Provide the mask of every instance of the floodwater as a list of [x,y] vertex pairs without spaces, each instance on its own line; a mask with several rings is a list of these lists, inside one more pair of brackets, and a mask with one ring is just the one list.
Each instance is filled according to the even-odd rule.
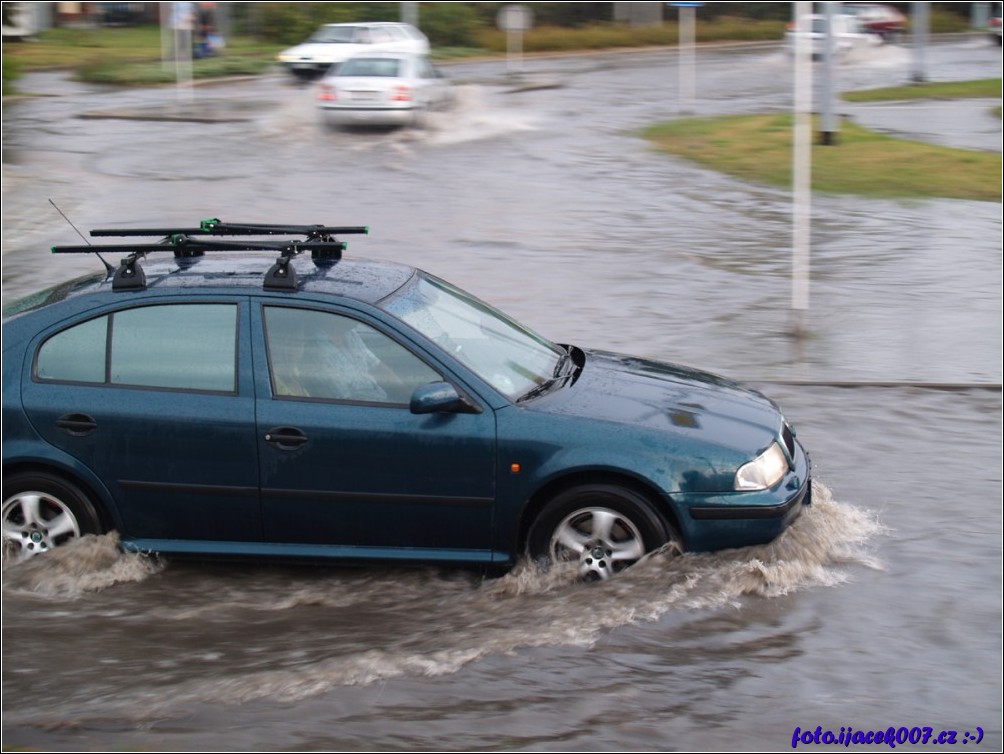
[[[497,62],[451,66],[461,102],[420,132],[329,133],[317,123],[311,91],[276,77],[176,91],[117,91],[82,87],[54,74],[28,78],[27,88],[43,96],[5,104],[3,123],[3,301],[99,266],[94,258],[49,256],[48,246],[80,241],[47,200],[51,198],[78,227],[190,224],[208,216],[231,221],[370,225],[371,235],[350,239],[349,252],[413,263],[464,286],[557,340],[682,362],[751,382],[779,401],[812,454],[817,479],[813,507],[772,545],[713,554],[661,554],[603,584],[581,585],[521,567],[499,579],[464,570],[207,565],[120,554],[113,536],[87,539],[3,573],[3,747],[106,749],[768,750],[791,747],[794,730],[954,730],[976,750],[1001,748],[1001,206],[963,201],[881,201],[814,196],[812,286],[806,338],[790,338],[791,201],[787,191],[739,182],[650,151],[636,130],[678,115],[676,57],[647,53],[525,60],[519,77]],[[712,114],[783,110],[791,104],[791,65],[776,47],[700,52],[696,112]],[[999,76],[1000,52],[981,39],[931,45],[925,63],[933,80]],[[839,65],[838,86],[848,89],[903,83],[911,73],[909,51],[888,46]],[[204,123],[163,117],[202,113]]]

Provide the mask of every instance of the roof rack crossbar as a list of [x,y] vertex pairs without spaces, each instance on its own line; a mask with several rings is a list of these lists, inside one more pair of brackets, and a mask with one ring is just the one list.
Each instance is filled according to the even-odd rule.
[[143,254],[173,251],[199,252],[212,251],[274,251],[295,256],[306,251],[328,253],[344,251],[347,245],[341,241],[316,241],[308,240],[300,241],[292,240],[283,242],[261,241],[210,241],[180,236],[165,243],[151,244],[85,245],[52,246],[51,251],[56,254],[81,253],[93,253],[97,251],[114,252],[118,251]]
[[200,228],[144,228],[98,229],[90,231],[91,237],[128,237],[155,236],[172,237],[181,235],[186,236],[198,236],[215,235],[219,236],[262,235],[304,235],[310,238],[318,238],[351,234],[369,234],[368,226],[283,225],[266,225],[218,223],[214,225],[206,224],[210,221],[204,221]]

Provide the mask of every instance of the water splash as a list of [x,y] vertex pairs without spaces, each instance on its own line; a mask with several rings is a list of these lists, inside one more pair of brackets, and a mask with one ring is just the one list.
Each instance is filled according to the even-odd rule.
[[18,562],[5,562],[3,566],[3,592],[19,592],[60,599],[72,599],[122,583],[140,582],[161,571],[164,565],[155,558],[137,553],[126,553],[119,549],[119,538],[116,531],[102,536],[87,534],[39,556]]
[[[769,544],[713,553],[682,554],[659,550],[613,580],[589,584],[578,582],[575,567],[542,569],[526,561],[501,578],[483,581],[468,571],[358,569],[354,571],[170,568],[164,579],[123,590],[116,604],[117,589],[105,593],[89,608],[117,618],[91,624],[94,646],[102,646],[101,631],[118,632],[124,622],[159,648],[157,658],[139,650],[133,657],[124,648],[108,656],[100,690],[86,683],[87,695],[68,701],[74,719],[113,716],[144,721],[180,714],[189,706],[207,703],[241,704],[262,699],[294,703],[344,686],[365,685],[400,677],[440,676],[455,673],[476,660],[543,647],[591,647],[612,629],[725,607],[742,610],[745,600],[774,598],[818,586],[833,587],[850,579],[853,567],[881,568],[869,545],[885,529],[873,513],[834,500],[826,486],[814,482],[813,503],[784,534]],[[161,566],[148,558],[119,553],[115,537],[88,537],[18,567],[4,587],[53,595],[75,595],[125,581],[142,581]],[[47,725],[33,705],[12,712],[25,723]]]
[[[835,566],[855,564],[879,570],[882,564],[868,552],[866,545],[875,535],[885,532],[884,527],[872,513],[834,500],[828,487],[813,481],[813,504],[779,537],[768,544],[711,553],[678,554],[675,550],[654,552],[616,580],[618,590],[648,589],[660,583],[672,587],[654,609],[656,617],[672,607],[686,593],[686,607],[707,607],[734,601],[744,595],[775,597],[812,586],[830,586],[843,582],[847,574]],[[497,595],[545,594],[568,587],[578,579],[574,567],[559,571],[542,570],[532,563],[522,562],[509,574],[486,586],[486,590]]]

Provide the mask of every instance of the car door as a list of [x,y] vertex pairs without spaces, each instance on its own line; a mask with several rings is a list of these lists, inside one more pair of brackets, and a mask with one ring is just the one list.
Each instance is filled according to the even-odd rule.
[[144,301],[84,316],[40,335],[22,390],[23,406],[34,428],[45,440],[85,466],[105,485],[117,506],[122,537],[147,541],[150,547],[163,540],[261,541],[261,529],[249,336],[247,298]]
[[416,387],[445,379],[447,375],[390,328],[358,313],[328,308],[284,305],[263,299],[255,304],[258,447],[261,471],[262,505],[265,541],[317,546],[316,553],[358,557],[489,560],[495,485],[495,416],[489,407],[478,405],[477,411],[415,415],[408,404]]

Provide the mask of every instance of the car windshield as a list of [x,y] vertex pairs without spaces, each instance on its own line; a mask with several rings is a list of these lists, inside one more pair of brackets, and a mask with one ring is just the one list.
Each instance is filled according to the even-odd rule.
[[347,43],[358,42],[361,40],[355,38],[362,30],[356,27],[348,26],[323,26],[309,38],[308,42],[315,43]]
[[337,75],[345,77],[398,77],[401,61],[393,58],[349,58],[338,67]]
[[423,274],[414,278],[412,282],[380,304],[383,308],[441,346],[473,372],[512,401],[552,380],[565,354],[563,350],[485,303],[439,279]]

